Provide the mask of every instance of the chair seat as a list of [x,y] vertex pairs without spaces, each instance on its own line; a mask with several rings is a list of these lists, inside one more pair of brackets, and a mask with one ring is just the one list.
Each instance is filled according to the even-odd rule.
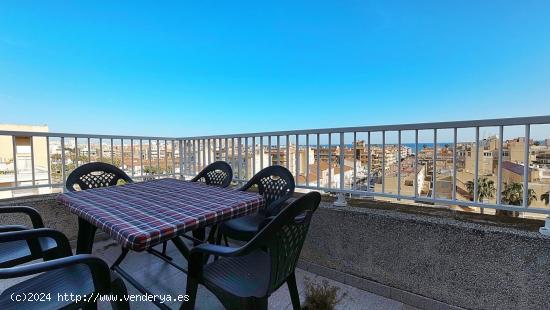
[[[0,264],[15,260],[22,259],[25,261],[28,261],[32,259],[30,250],[26,241],[15,241],[11,242],[0,243]],[[55,248],[57,245],[53,239],[49,238],[39,238],[39,243],[43,252]]]
[[265,219],[265,216],[262,214],[255,214],[257,215],[245,216],[224,222],[221,226],[221,232],[226,236],[234,240],[247,241],[251,239],[255,236],[259,229],[259,227]]
[[265,251],[258,250],[244,256],[231,258],[222,258],[204,267],[203,274],[204,285],[214,292],[224,292],[224,295],[229,294],[239,298],[256,297],[260,298],[266,296],[268,290],[270,271],[271,268],[269,255]]
[[[21,282],[5,290],[0,296],[0,309],[6,310],[13,309],[59,309],[73,303],[69,300],[65,301],[58,299],[58,293],[62,295],[73,293],[73,294],[84,295],[94,292],[94,287],[90,269],[85,265],[80,264],[69,267],[45,272],[37,276]],[[46,302],[12,302],[10,297],[13,293],[45,293],[44,297],[50,295],[52,301]]]

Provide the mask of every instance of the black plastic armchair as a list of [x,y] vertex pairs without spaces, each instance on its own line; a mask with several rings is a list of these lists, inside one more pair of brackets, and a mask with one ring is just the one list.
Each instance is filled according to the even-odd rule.
[[117,167],[103,162],[91,162],[78,167],[70,173],[67,178],[65,186],[68,191],[76,191],[75,185],[79,185],[79,190],[87,190],[87,189],[104,187],[117,185],[120,180],[124,181],[126,183],[133,183],[133,180],[123,171]]
[[[56,244],[51,238],[38,238],[37,240],[29,241],[31,242],[22,241],[6,243],[0,243],[0,268],[10,267],[29,262],[33,260],[40,259],[48,260],[53,256],[58,249]],[[2,206],[0,209],[0,214],[23,214],[29,217],[33,227],[29,227],[22,225],[2,225],[0,222],[0,233],[26,230],[34,228],[35,229],[44,228],[43,221],[40,215],[35,209],[24,206]]]
[[[6,268],[0,268],[0,280],[10,279],[34,275],[37,275],[9,287],[0,294],[0,309],[40,309],[95,308],[97,304],[96,299],[99,294],[110,294],[118,296],[118,301],[111,303],[115,309],[129,309],[128,303],[121,298],[127,291],[123,281],[111,273],[107,264],[99,258],[89,255],[77,255],[73,256],[67,238],[60,232],[50,229],[40,228],[27,230],[0,233],[0,244],[24,241],[30,243],[46,238],[56,243],[56,249],[55,258],[49,261]],[[87,298],[79,300],[70,297],[71,294]],[[59,298],[60,295],[68,298]]]
[[[223,188],[228,187],[231,183],[233,176],[232,168],[229,164],[223,161],[217,161],[210,164],[202,170],[192,179],[189,181],[193,182],[201,182],[207,185],[216,186]],[[164,257],[170,260],[172,259],[167,255],[167,241],[165,241],[162,246],[162,251],[160,254]],[[212,237],[215,230],[215,228],[211,229]]]
[[293,176],[289,170],[281,166],[275,165],[262,169],[239,190],[246,191],[255,186],[259,194],[263,196],[266,202],[266,208],[256,215],[246,216],[227,221],[220,225],[216,243],[220,244],[222,236],[237,240],[246,241],[250,240],[258,231],[260,225],[266,217],[277,215],[281,210],[287,200],[293,195],[295,188],[295,182]]
[[232,180],[233,174],[231,166],[227,163],[223,161],[216,161],[205,168],[197,175],[190,182],[202,182],[208,185],[218,186],[224,188],[229,186]]
[[[295,272],[296,264],[306,237],[311,219],[321,200],[320,194],[316,192],[311,192],[298,199],[282,211],[275,217],[265,220],[258,234],[244,246],[238,248],[234,248],[210,244],[202,244],[193,248],[190,253],[189,264],[189,272],[187,280],[187,294],[190,298],[189,302],[183,303],[182,308],[188,310],[194,308],[198,285],[201,284],[214,293],[227,309],[267,309],[269,296],[286,282],[290,292],[293,308],[300,309],[300,301],[296,283]],[[204,259],[209,255],[219,256],[220,259],[203,266]]]

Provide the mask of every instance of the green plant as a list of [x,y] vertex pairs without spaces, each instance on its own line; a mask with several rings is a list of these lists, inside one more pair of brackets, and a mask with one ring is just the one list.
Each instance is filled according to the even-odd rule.
[[305,277],[305,301],[303,305],[302,304],[302,309],[313,310],[330,310],[334,309],[337,304],[345,297],[345,293],[338,295],[339,288],[337,287],[331,286],[327,280],[323,280],[322,284],[318,284]]
[[[502,192],[502,202],[509,205],[520,206],[523,204],[523,184],[519,183],[509,183],[511,184],[504,183],[504,189]],[[533,201],[537,200],[536,193],[533,189],[528,189],[527,196],[527,205],[529,206]],[[515,217],[519,215],[518,212],[512,211],[501,210],[497,210],[496,215],[512,216]]]
[[[495,192],[496,194],[496,189],[494,185],[494,182],[485,177],[480,177],[482,178],[478,178],[478,190],[477,188],[478,194],[477,201],[480,202],[487,198],[489,199],[494,197]],[[474,182],[469,180],[466,184],[467,188],[468,191],[473,201],[474,193]]]
[[[520,206],[523,202],[523,184],[519,183],[511,183],[509,184],[505,183],[504,189],[502,193],[502,201],[507,204],[512,205]],[[528,189],[527,196],[527,205],[531,205],[531,203],[537,199],[535,191],[532,189]]]
[[547,205],[548,203],[549,205],[550,201],[549,195],[550,191],[548,192],[547,192],[541,195],[540,197],[541,201],[544,201]]

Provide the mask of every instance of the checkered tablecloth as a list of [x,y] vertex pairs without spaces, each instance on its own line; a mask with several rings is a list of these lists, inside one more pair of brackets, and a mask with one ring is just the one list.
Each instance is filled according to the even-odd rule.
[[256,193],[238,191],[233,189],[213,187],[197,182],[191,182],[174,179],[162,179],[136,183],[61,194],[56,198],[73,213],[89,222],[101,230],[107,233],[124,247],[137,251],[142,251],[182,233],[242,216],[255,213],[265,204],[264,199]]

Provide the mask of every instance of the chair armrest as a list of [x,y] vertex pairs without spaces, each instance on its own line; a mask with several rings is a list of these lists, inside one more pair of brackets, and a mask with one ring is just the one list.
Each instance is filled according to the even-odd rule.
[[225,257],[237,256],[241,253],[241,248],[236,248],[218,245],[204,243],[199,245],[192,248],[190,252],[191,255],[195,253],[200,253],[209,255],[213,255]]
[[30,207],[22,206],[5,206],[0,207],[0,214],[13,213],[20,213],[25,214],[30,217],[33,227],[34,228],[43,228],[44,226],[42,219],[39,213],[34,209]]
[[39,228],[37,229],[29,229],[25,230],[15,231],[0,233],[0,243],[16,241],[24,240],[31,244],[38,244],[38,238],[49,238],[53,239],[56,243],[57,247],[57,257],[71,256],[72,253],[69,242],[66,236],[62,233],[56,230],[45,228]]
[[25,226],[21,225],[3,225],[1,226],[0,227],[0,233],[7,232],[15,231],[28,230],[29,228]]
[[48,271],[65,268],[70,266],[74,266],[79,264],[83,264],[89,267],[93,280],[95,289],[98,293],[105,294],[109,293],[111,285],[111,275],[108,265],[100,258],[87,254],[82,254],[73,256],[65,257],[45,262],[41,262],[32,264],[0,269],[0,279],[5,279],[14,278],[32,275]]
[[291,203],[285,203],[293,196],[291,192],[287,194],[274,201],[270,204],[266,206],[265,211],[268,216],[274,216],[276,215]]
[[205,258],[209,255],[212,255],[224,257],[232,257],[241,255],[242,248],[235,248],[218,245],[204,243],[196,246],[191,249],[189,254],[188,263],[188,276],[195,278],[199,277],[202,273],[203,267],[205,262]]

